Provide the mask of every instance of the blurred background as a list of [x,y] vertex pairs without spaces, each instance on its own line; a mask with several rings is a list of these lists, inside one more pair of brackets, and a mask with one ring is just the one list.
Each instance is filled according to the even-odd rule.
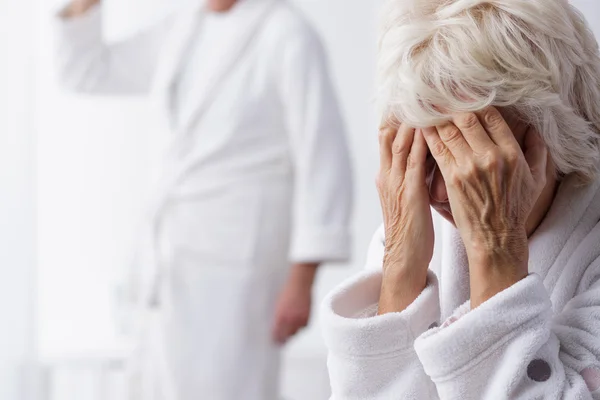
[[[149,112],[148,100],[81,96],[65,93],[56,80],[53,17],[64,2],[49,0],[0,0],[0,48],[3,54],[0,68],[0,269],[0,400],[36,399],[36,394],[51,400],[91,400],[118,399],[118,373],[122,350],[115,331],[112,311],[113,283],[130,255],[138,222],[156,177],[155,164],[161,146],[157,123]],[[360,268],[368,242],[380,222],[377,198],[373,183],[377,164],[377,119],[372,102],[378,2],[358,0],[293,0],[307,15],[322,36],[328,51],[332,74],[349,131],[356,177],[356,215],[354,221],[354,255],[352,264],[328,268],[319,275],[315,299],[320,300],[331,287]],[[328,386],[324,350],[318,326],[317,303],[310,328],[303,332],[288,346],[285,358],[284,391],[288,399],[326,399]],[[123,11],[114,11],[114,25],[108,33],[117,37],[132,24],[122,24],[122,17],[132,18],[124,6],[139,7],[147,23],[157,11],[151,2],[123,2]]]
[[[133,246],[136,226],[157,176],[155,161],[162,146],[158,124],[149,112],[148,100],[77,96],[63,92],[56,80],[53,17],[63,2],[51,0],[0,0],[0,167],[0,400],[116,400],[121,399],[123,348],[115,331],[113,309],[114,283]],[[355,203],[353,260],[346,265],[327,268],[319,275],[311,325],[286,347],[283,386],[284,394],[289,400],[327,399],[328,383],[325,361],[326,353],[321,338],[317,314],[319,302],[332,287],[361,268],[370,238],[380,222],[379,203],[373,183],[378,162],[376,137],[378,120],[373,102],[378,1],[360,0],[292,0],[306,13],[323,38],[329,53],[331,70],[349,132],[355,175]],[[130,1],[111,9],[109,36],[116,38],[127,33],[133,15],[140,17],[140,27],[161,15],[164,1]],[[600,24],[600,4],[595,0],[580,0],[573,2],[583,9],[595,30]]]

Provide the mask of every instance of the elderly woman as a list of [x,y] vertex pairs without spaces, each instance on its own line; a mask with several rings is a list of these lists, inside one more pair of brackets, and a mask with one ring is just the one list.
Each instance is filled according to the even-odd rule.
[[[380,46],[381,95],[385,106],[386,124],[380,135],[381,167],[378,183],[385,224],[372,243],[366,272],[340,285],[324,302],[325,337],[330,351],[329,364],[334,400],[372,399],[600,399],[600,60],[597,44],[583,17],[565,0],[390,0]],[[443,231],[434,234],[442,242],[441,264],[432,263],[434,235],[430,204],[446,221]]]

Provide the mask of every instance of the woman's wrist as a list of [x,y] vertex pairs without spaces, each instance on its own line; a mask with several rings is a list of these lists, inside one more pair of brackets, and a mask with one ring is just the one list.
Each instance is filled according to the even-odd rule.
[[529,255],[528,248],[527,239],[525,238],[522,243],[518,242],[510,246],[503,247],[499,246],[491,248],[484,252],[472,252],[468,255],[468,259],[470,275],[471,297],[471,305],[474,309],[497,294],[507,289],[524,278],[528,275],[528,259]]
[[394,312],[400,312],[406,309],[421,293],[427,285],[427,265],[424,267],[420,265],[401,262],[392,263],[389,261],[384,261],[384,268],[380,293],[378,315]]

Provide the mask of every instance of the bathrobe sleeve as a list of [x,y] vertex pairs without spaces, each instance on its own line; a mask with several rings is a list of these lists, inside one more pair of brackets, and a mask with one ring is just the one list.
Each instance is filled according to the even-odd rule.
[[578,294],[558,313],[553,313],[551,300],[542,280],[536,275],[531,275],[472,310],[467,302],[440,326],[427,328],[427,324],[439,317],[437,286],[434,275],[430,275],[429,284],[422,294],[404,312],[375,316],[382,275],[380,271],[367,272],[341,285],[325,300],[323,313],[325,337],[329,350],[329,367],[334,400],[371,399],[505,399],[518,400],[541,399],[563,400],[600,399],[600,258],[586,261],[586,279],[579,283]]
[[383,249],[384,230],[380,229],[376,234],[370,246],[365,272],[347,281],[334,290],[324,301],[321,314],[325,341],[329,350],[328,363],[332,393],[332,400],[373,400],[378,399],[428,400],[437,398],[436,389],[433,383],[425,373],[414,348],[415,338],[437,324],[440,312],[437,277],[430,271],[427,286],[417,299],[403,312],[377,316],[378,303],[382,277]]
[[350,253],[350,242],[349,227],[353,193],[350,160],[345,128],[329,74],[324,49],[318,37],[309,28],[296,30],[287,37],[284,43],[283,60],[281,64],[281,94],[287,126],[290,136],[290,146],[294,167],[294,206],[292,239],[290,257],[292,262],[318,262],[347,260]]
[[64,87],[77,92],[100,94],[146,94],[151,87],[160,49],[161,39],[166,31],[169,21],[122,43],[107,45],[103,42],[102,29],[102,15],[101,6],[97,5],[81,16],[72,18],[57,17],[56,25],[58,50],[57,65],[59,77]]
[[[470,311],[468,303],[458,309],[445,326],[425,333],[415,343],[417,354],[426,372],[434,382],[441,399],[534,399],[563,400],[600,399],[600,279],[582,290],[557,314],[553,313],[551,299],[541,279],[536,275],[531,275],[497,295],[476,309]],[[600,270],[600,257],[586,269],[594,275]]]

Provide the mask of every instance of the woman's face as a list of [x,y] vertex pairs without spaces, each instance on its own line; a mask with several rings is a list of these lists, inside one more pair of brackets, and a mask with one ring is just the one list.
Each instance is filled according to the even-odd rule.
[[[430,153],[427,159],[426,169],[427,171],[427,184],[429,188],[430,204],[441,216],[454,225],[455,224],[450,205],[445,181],[438,166]],[[523,132],[523,123],[508,112],[504,110],[500,110],[504,116],[508,124],[513,132]],[[524,139],[524,134],[514,135],[522,148]]]
[[206,4],[209,10],[213,11],[214,12],[224,12],[228,11],[236,4],[238,0],[206,0]]

